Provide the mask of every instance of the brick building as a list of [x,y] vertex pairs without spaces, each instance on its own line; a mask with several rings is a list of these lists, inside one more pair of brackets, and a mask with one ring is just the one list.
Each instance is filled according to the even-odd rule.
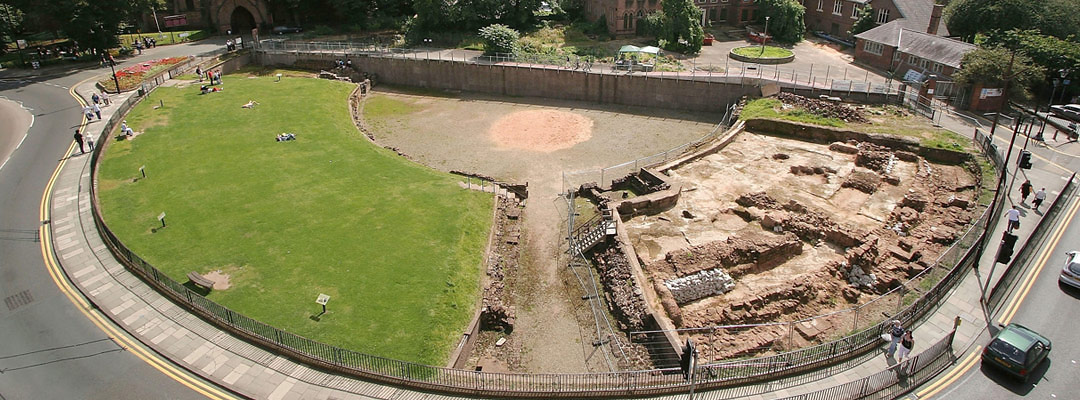
[[586,0],[585,5],[585,13],[589,21],[597,21],[601,16],[605,17],[609,33],[617,35],[632,35],[636,32],[638,20],[653,12],[660,10],[660,0]]

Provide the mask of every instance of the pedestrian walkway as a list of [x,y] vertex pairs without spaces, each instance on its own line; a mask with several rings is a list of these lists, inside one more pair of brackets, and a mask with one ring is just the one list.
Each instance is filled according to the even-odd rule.
[[[377,384],[313,369],[255,346],[218,329],[171,302],[126,269],[109,252],[95,226],[91,211],[89,154],[81,155],[77,148],[57,175],[52,195],[50,233],[55,255],[66,275],[92,303],[128,333],[180,367],[243,396],[264,399],[301,399],[422,398],[426,399],[455,398]],[[968,273],[945,301],[914,327],[916,342],[915,354],[949,334],[957,316],[962,321],[955,338],[954,349],[960,352],[981,341],[980,336],[985,334],[986,323],[980,300],[982,283],[996,248],[987,248],[977,273]],[[775,398],[805,394],[857,380],[887,369],[896,362],[876,351],[837,366],[770,382],[697,394],[702,398]],[[1065,182],[1052,172],[1033,170],[1024,172],[1037,189],[1045,186],[1049,194],[1045,208]],[[1034,227],[1039,214],[1023,208],[1019,236],[1026,237]],[[98,139],[105,124],[96,120],[86,126],[84,132]],[[76,92],[87,100],[95,89],[91,80],[76,87]],[[948,116],[944,120],[961,132],[972,128],[956,117]],[[120,104],[133,94],[112,95],[113,104]],[[110,119],[119,107],[103,108],[103,118]],[[999,220],[995,222],[994,238],[1005,226]],[[1019,203],[1014,189],[1010,193],[1010,202]]]

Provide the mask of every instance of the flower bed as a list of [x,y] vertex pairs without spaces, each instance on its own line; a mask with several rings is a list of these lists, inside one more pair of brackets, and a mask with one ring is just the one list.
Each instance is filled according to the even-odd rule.
[[[125,91],[133,90],[137,87],[146,79],[170,68],[175,65],[188,60],[188,57],[172,57],[144,62],[115,71],[119,82],[120,90]],[[107,89],[116,89],[111,75],[98,81],[101,86]]]

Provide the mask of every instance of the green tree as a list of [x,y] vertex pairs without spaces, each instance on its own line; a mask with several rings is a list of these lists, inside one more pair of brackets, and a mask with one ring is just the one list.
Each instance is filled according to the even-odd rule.
[[1079,69],[1080,63],[1080,42],[1060,39],[1053,36],[1041,34],[1035,30],[1012,30],[1007,32],[995,32],[987,37],[986,44],[993,46],[1001,46],[1026,54],[1037,64],[1042,66],[1051,71],[1056,71],[1062,69]]
[[858,11],[857,19],[849,32],[850,36],[854,36],[874,28],[878,26],[873,8],[869,4]]
[[1067,40],[1076,40],[1080,35],[1080,2],[1073,0],[952,0],[945,9],[946,24],[951,35],[960,36],[964,41],[973,42],[976,35],[998,31],[1003,32],[1015,29],[1036,29],[1046,34]]
[[499,24],[492,24],[479,30],[479,35],[484,42],[485,54],[506,53],[515,53],[517,48],[517,42],[520,37],[519,32],[505,25]]
[[761,23],[765,23],[765,17],[769,17],[768,24],[768,34],[773,37],[776,41],[786,43],[796,43],[802,40],[805,33],[805,8],[796,0],[757,0],[759,11],[757,15]]
[[[661,33],[664,19],[664,15],[662,11],[655,11],[657,12],[649,13],[637,21],[636,28],[636,34],[640,36],[659,37]],[[604,26],[604,31],[606,32],[606,26]]]
[[700,22],[702,14],[702,10],[694,5],[693,0],[666,0],[661,2],[664,18],[658,39],[660,46],[666,49],[687,54],[694,54],[700,51],[704,38],[704,32]]
[[8,4],[0,4],[0,54],[6,52],[8,44],[15,42],[15,34],[20,32],[24,18],[24,14],[20,9]]
[[[953,77],[959,84],[971,84],[980,83],[988,87],[1003,87],[1010,76],[1012,77],[1009,94],[1013,98],[1029,98],[1028,90],[1041,82],[1045,76],[1045,68],[1033,62],[1030,57],[1020,52],[1016,52],[1002,46],[995,47],[981,47],[965,54],[961,62],[962,67]],[[1010,67],[1010,60],[1013,56],[1012,62]]]

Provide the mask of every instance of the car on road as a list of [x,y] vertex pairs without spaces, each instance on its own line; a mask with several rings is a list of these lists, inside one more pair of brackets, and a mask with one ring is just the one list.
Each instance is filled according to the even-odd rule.
[[281,26],[277,26],[272,29],[272,33],[282,35],[280,34],[295,33],[299,33],[303,31],[303,29],[299,27]]
[[1080,251],[1071,251],[1066,253],[1067,257],[1063,268],[1059,278],[1059,282],[1076,288],[1080,288]]
[[1057,105],[1051,106],[1052,113],[1060,117],[1068,120],[1080,122],[1080,104],[1068,104],[1064,105]]
[[1051,341],[1045,337],[1022,325],[1014,323],[1010,323],[998,332],[984,350],[981,358],[984,365],[988,364],[1001,369],[1008,373],[1026,381],[1030,376],[1031,372],[1047,357],[1051,349]]

